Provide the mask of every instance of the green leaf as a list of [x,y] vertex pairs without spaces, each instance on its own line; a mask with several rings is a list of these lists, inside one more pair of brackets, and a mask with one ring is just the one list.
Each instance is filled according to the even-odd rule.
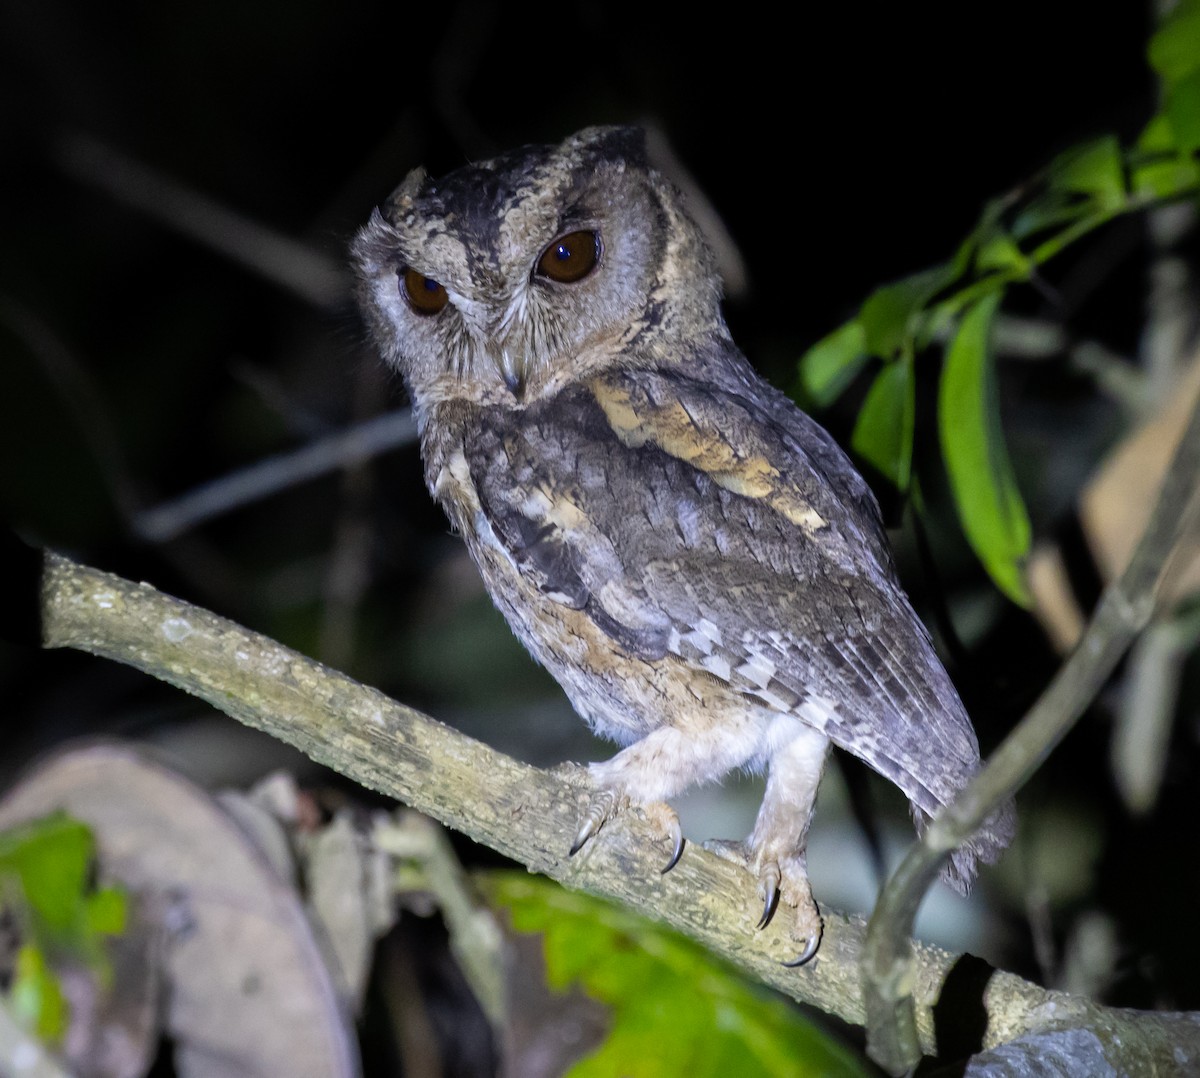
[[1193,192],[1200,183],[1200,166],[1193,156],[1179,156],[1176,151],[1176,136],[1172,122],[1166,113],[1162,112],[1152,118],[1137,140],[1137,152],[1131,170],[1131,187],[1142,198],[1168,199],[1187,192]]
[[1053,190],[1086,195],[1095,200],[1098,209],[1113,209],[1122,205],[1125,197],[1125,188],[1121,148],[1116,136],[1106,136],[1071,148],[1058,156],[1049,167],[1049,183]]
[[853,450],[882,474],[899,490],[906,491],[910,480],[914,430],[915,390],[912,363],[906,360],[897,360],[884,366],[873,382],[857,418],[851,441]]
[[828,408],[850,384],[868,360],[863,326],[855,319],[845,324],[819,341],[804,353],[799,362],[800,395],[820,408]]
[[1011,234],[1016,241],[1022,241],[1040,232],[1070,224],[1091,213],[1091,208],[1086,201],[1081,201],[1061,191],[1048,190],[1019,211],[1012,223]]
[[601,901],[525,873],[496,872],[483,877],[480,884],[493,903],[508,909],[514,930],[542,933],[548,982],[560,990],[575,984],[610,1008],[612,1023],[604,1044],[568,1071],[572,1078],[605,1078],[614,1074],[636,1078],[710,1078],[789,1075],[863,1078],[871,1072],[856,1056],[781,1001],[754,986],[692,942]]
[[1190,154],[1200,147],[1200,68],[1178,81],[1168,91],[1164,109],[1173,132],[1176,149],[1182,154]]
[[34,931],[45,934],[53,942],[67,942],[75,933],[93,847],[92,835],[85,825],[61,813],[0,834],[0,878],[17,878],[24,898],[35,920]]
[[117,936],[123,934],[126,928],[128,915],[128,905],[126,893],[115,888],[104,888],[96,891],[85,900],[85,914],[88,930],[95,935]]
[[939,428],[941,445],[960,520],[970,544],[998,586],[1014,603],[1029,604],[1020,564],[1028,552],[1032,530],[1008,457],[1000,419],[994,367],[989,348],[990,329],[1003,293],[998,292],[985,297],[967,309],[947,353],[939,390]]
[[1150,64],[1169,86],[1200,68],[1200,4],[1195,0],[1181,0],[1165,18],[1148,43],[1147,53]]
[[1014,270],[1020,273],[1027,273],[1031,267],[1031,261],[1022,251],[1012,236],[1006,231],[997,231],[980,245],[976,258],[977,269],[984,273]]
[[917,316],[931,299],[958,277],[962,270],[956,261],[941,264],[881,287],[874,291],[863,304],[858,317],[864,336],[864,345],[867,354],[890,361],[906,349],[906,345],[918,332]]
[[41,950],[34,944],[26,943],[18,950],[13,981],[8,993],[8,1004],[17,1020],[26,1028],[34,1031],[40,1039],[52,1045],[58,1043],[66,1031],[69,1019],[69,1009],[57,978],[49,967]]

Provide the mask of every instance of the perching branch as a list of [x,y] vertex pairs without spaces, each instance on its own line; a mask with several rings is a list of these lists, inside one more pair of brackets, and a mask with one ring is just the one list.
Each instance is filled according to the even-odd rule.
[[1027,781],[1085,711],[1139,632],[1145,627],[1154,612],[1157,586],[1188,515],[1195,509],[1200,463],[1200,404],[1193,413],[1163,483],[1158,502],[1127,568],[1105,591],[1082,639],[1044,693],[960,796],[935,819],[920,842],[915,842],[879,896],[865,942],[863,975],[868,1021],[868,1052],[891,1073],[901,1074],[918,1063],[922,1052],[918,1001],[911,977],[920,967],[909,939],[917,909],[949,852],[975,833],[993,809],[1014,794]]
[[[794,946],[782,927],[754,930],[759,899],[750,873],[691,844],[674,870],[659,874],[667,853],[655,831],[631,813],[614,820],[574,859],[566,853],[587,799],[586,777],[578,767],[544,771],[518,762],[299,654],[208,612],[133,582],[48,554],[43,581],[43,641],[46,647],[72,647],[132,665],[211,703],[231,716],[288,742],[319,762],[415,808],[567,886],[602,895],[671,926],[793,998],[858,1025],[866,1020],[859,975],[866,931],[863,920],[826,909],[824,939],[817,957],[801,970],[783,967]],[[1104,1028],[1115,1061],[1144,1059],[1182,1044],[1200,1055],[1200,1028],[1189,1016],[1144,1015],[1101,1008],[1085,999],[1047,991],[1008,973],[985,970],[970,993],[960,987],[939,1003],[943,985],[966,968],[961,956],[914,943],[913,990],[919,1044],[928,1054],[936,1053],[940,1033],[956,1024],[955,1006],[987,1015],[981,1044],[991,1047],[1044,1028]]]

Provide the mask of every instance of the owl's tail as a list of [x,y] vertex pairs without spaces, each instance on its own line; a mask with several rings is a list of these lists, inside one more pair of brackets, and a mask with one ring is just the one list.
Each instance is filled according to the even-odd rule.
[[[1012,841],[1016,828],[1016,817],[1013,802],[1009,800],[993,813],[969,840],[952,852],[942,872],[942,879],[960,895],[968,894],[976,878],[978,861],[990,864],[996,862],[1003,851]],[[931,818],[913,801],[910,808],[918,835],[922,836]]]

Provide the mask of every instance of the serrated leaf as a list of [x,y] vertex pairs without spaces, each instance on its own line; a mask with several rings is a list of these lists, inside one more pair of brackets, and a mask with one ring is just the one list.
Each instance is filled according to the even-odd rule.
[[1110,209],[1121,205],[1125,196],[1122,157],[1119,143],[1115,136],[1106,136],[1074,147],[1059,155],[1052,163],[1049,170],[1049,182],[1052,189],[1090,196],[1097,202],[1099,208]]
[[751,985],[696,944],[611,905],[525,873],[496,872],[483,877],[480,884],[493,903],[508,909],[515,930],[542,933],[548,981],[561,989],[574,983],[609,1007],[613,1021],[603,1046],[568,1071],[572,1078],[604,1078],[617,1074],[633,1078],[714,1078],[788,1075],[864,1078],[871,1072],[848,1050],[777,999]]
[[840,327],[815,344],[803,354],[799,362],[800,392],[804,398],[822,409],[831,405],[851,383],[868,360],[863,327],[856,319]]
[[989,347],[990,328],[1003,293],[995,292],[968,308],[949,347],[939,389],[939,428],[942,451],[959,515],[967,539],[996,584],[1016,603],[1029,604],[1021,567],[1031,541],[1031,525],[1008,458],[999,412],[994,366]]
[[883,475],[900,491],[907,490],[911,472],[915,407],[915,390],[912,364],[905,360],[897,360],[884,366],[873,382],[857,418],[851,441],[854,451]]

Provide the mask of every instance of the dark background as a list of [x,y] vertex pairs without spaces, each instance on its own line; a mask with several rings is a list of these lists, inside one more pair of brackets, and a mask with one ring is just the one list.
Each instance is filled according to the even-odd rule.
[[[799,6],[785,19],[742,5],[702,19],[698,10],[576,3],[510,12],[489,4],[217,2],[201,5],[44,3],[0,8],[0,500],[22,536],[207,605],[538,763],[603,753],[501,626],[422,485],[415,447],[300,485],[159,544],[136,537],[136,513],[203,482],[403,402],[401,387],[379,368],[349,302],[317,306],[100,190],[110,169],[78,162],[85,137],[337,262],[370,210],[418,162],[437,173],[522,142],[552,141],[593,122],[648,122],[657,126],[723,218],[749,269],[750,289],[726,308],[735,337],[763,372],[787,385],[802,351],[849,316],[873,286],[949,256],[989,198],[1010,190],[1075,141],[1112,131],[1129,141],[1155,109],[1154,83],[1143,59],[1150,15],[1141,4],[1049,3]],[[1098,917],[1112,945],[1107,998],[1126,1004],[1198,1007],[1195,840],[1195,693],[1186,694],[1163,797],[1152,817],[1131,822],[1112,793],[1103,700],[1019,800],[1027,834],[977,898],[966,940],[1009,968],[1052,979],[1079,924]],[[271,764],[300,762],[138,674],[82,655],[38,653],[15,645],[0,648],[4,778],[67,737],[115,732],[163,744],[206,781],[247,781]],[[937,366],[924,370],[918,452],[929,477],[939,574],[923,572],[906,532],[899,537],[903,574],[926,612],[945,600],[966,649],[952,668],[987,747],[1026,709],[1058,662],[1031,618],[996,596],[964,546],[941,492],[928,399]],[[1002,367],[1006,428],[1038,536],[1060,530],[1082,479],[1121,425],[1089,380],[1053,361]],[[1050,290],[1027,289],[1010,303],[1135,357],[1145,300],[1144,221],[1111,226],[1048,269]],[[903,829],[897,799],[871,784],[866,800]],[[858,389],[826,421],[841,440],[850,432]],[[880,490],[894,523],[900,507]]]

